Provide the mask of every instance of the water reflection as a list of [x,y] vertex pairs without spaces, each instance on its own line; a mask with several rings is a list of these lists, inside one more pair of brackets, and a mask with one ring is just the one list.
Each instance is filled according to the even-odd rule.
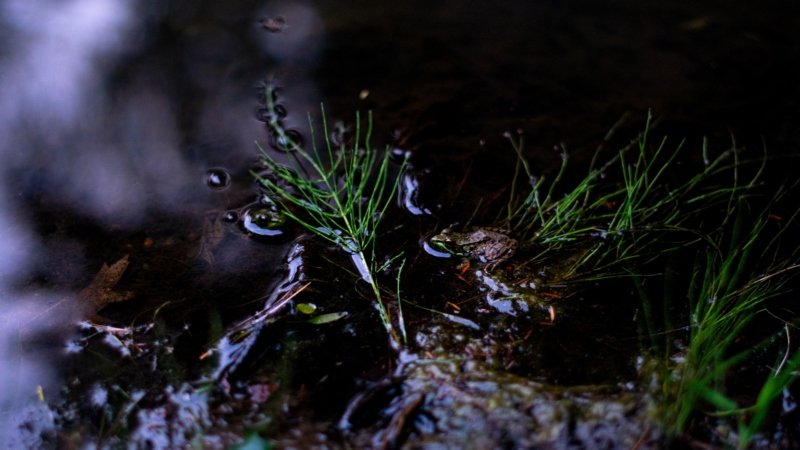
[[73,127],[79,120],[99,83],[98,71],[101,59],[116,56],[129,49],[128,33],[131,29],[133,16],[129,2],[112,0],[76,0],[70,1],[28,0],[6,0],[0,7],[5,24],[11,27],[12,38],[7,38],[16,44],[6,56],[0,84],[4,88],[0,106],[3,126],[17,125],[18,119],[28,119],[41,124],[42,130],[65,129]]
[[[282,21],[280,33],[261,32],[247,38],[212,21],[193,29],[179,11],[202,6],[147,9],[142,3],[125,0],[0,0],[0,16],[5,27],[0,62],[0,149],[4,169],[0,193],[0,442],[22,448],[39,447],[54,423],[46,405],[56,400],[63,382],[60,363],[81,354],[82,342],[75,340],[77,322],[98,311],[83,310],[72,287],[84,284],[88,261],[107,258],[96,253],[127,244],[100,241],[99,237],[74,237],[75,219],[90,225],[85,232],[115,230],[138,232],[154,215],[203,217],[212,199],[227,201],[219,210],[239,208],[229,172],[211,168],[229,164],[240,168],[255,155],[254,140],[265,142],[267,135],[253,114],[252,84],[275,68],[263,66],[264,51],[275,60],[312,65],[321,46],[322,30],[317,13],[309,6],[286,3],[269,6]],[[318,98],[309,82],[287,87],[288,97]],[[152,24],[160,19],[171,20],[171,41],[156,42],[163,38]],[[125,353],[128,348],[109,332],[106,345]],[[304,104],[289,121],[307,127]],[[108,392],[97,387],[91,401],[103,404]],[[239,10],[221,21],[247,14],[258,24],[258,14]],[[54,224],[50,218],[69,214],[70,218]],[[23,420],[30,435],[19,435]],[[248,54],[260,44],[262,54]],[[145,247],[153,245],[153,238],[147,235]]]
[[208,354],[217,353],[219,358],[212,378],[221,379],[233,373],[247,357],[258,340],[260,331],[283,312],[295,310],[291,302],[293,297],[308,286],[300,286],[307,278],[304,267],[305,263],[305,246],[298,242],[293,247],[287,258],[285,277],[272,292],[268,294],[262,309],[255,314],[233,327],[225,334]]
[[420,182],[416,174],[407,171],[402,178],[402,187],[399,198],[402,205],[408,212],[414,215],[430,215],[431,211],[427,208],[421,205],[418,198],[420,185]]
[[134,6],[129,2],[108,0],[77,0],[66,2],[10,0],[2,5],[4,16],[12,26],[14,39],[18,43],[4,59],[0,87],[4,93],[0,104],[0,152],[27,194],[54,198],[102,221],[135,224],[140,220],[142,210],[152,203],[165,203],[172,200],[175,183],[183,181],[188,171],[178,152],[178,140],[174,115],[165,95],[154,90],[145,79],[135,83],[135,88],[116,98],[108,91],[108,76],[120,58],[135,50],[138,40],[130,39],[136,27]]
[[[86,118],[103,119],[103,104],[97,93],[102,91],[102,64],[131,49],[129,35],[132,23],[132,11],[129,2],[113,0],[78,0],[63,2],[40,0],[9,0],[0,4],[0,13],[7,28],[3,39],[12,44],[6,47],[0,72],[0,148],[5,171],[3,178],[16,184],[0,185],[0,290],[4,293],[0,299],[0,402],[4,417],[0,437],[7,445],[23,447],[40,444],[41,434],[52,425],[52,416],[40,410],[44,403],[57,395],[58,380],[50,365],[61,360],[66,352],[62,341],[68,324],[78,319],[80,311],[66,306],[72,301],[68,294],[15,294],[9,286],[29,268],[38,245],[16,199],[27,190],[42,192],[56,190],[93,211],[121,211],[128,197],[120,195],[131,182],[120,171],[120,156],[115,156],[108,139],[99,139],[95,124],[88,123]],[[13,440],[2,439],[17,432],[22,420],[31,431],[29,436],[15,435]]]

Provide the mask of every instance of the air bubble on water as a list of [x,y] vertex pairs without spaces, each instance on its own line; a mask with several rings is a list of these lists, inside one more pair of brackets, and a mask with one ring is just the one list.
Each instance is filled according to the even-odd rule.
[[302,135],[297,130],[286,130],[281,133],[271,133],[270,138],[270,146],[275,150],[287,153],[293,151],[298,147],[303,147],[304,141]]
[[233,223],[239,220],[239,214],[238,212],[234,210],[230,210],[230,211],[225,212],[222,217],[223,221],[230,223]]
[[270,192],[268,185],[268,181],[274,184],[277,184],[279,180],[278,178],[272,170],[262,167],[252,171],[255,172],[255,182],[261,191]]
[[265,83],[260,83],[257,87],[257,97],[259,102],[263,105],[270,103],[276,104],[277,99],[278,95],[276,94],[281,90],[276,84],[272,83]]
[[392,161],[398,164],[402,164],[406,160],[410,159],[411,155],[410,151],[398,148],[394,148],[390,153],[390,157]]
[[287,115],[287,111],[285,107],[281,104],[274,104],[273,109],[274,113],[280,118],[285,118]]
[[285,224],[286,220],[285,216],[275,208],[269,207],[256,206],[246,211],[243,215],[243,219],[242,224],[245,230],[253,234],[261,236],[277,236],[284,233],[279,228]]
[[351,143],[352,139],[352,128],[346,125],[341,121],[337,121],[334,125],[332,130],[329,134],[329,138],[332,146],[335,148],[345,147]]
[[270,112],[270,108],[260,108],[256,110],[256,121],[267,123],[274,127],[279,128],[283,128],[283,122],[280,120],[286,118],[286,108],[282,105],[276,105],[275,105]]
[[210,188],[220,190],[225,188],[229,185],[231,178],[227,171],[223,169],[219,168],[209,169],[206,173],[206,183]]

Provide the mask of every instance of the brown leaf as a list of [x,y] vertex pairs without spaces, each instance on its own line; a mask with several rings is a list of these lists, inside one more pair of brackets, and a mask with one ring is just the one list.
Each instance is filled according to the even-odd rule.
[[91,321],[104,321],[97,316],[97,313],[109,304],[129,300],[136,294],[131,291],[116,292],[112,290],[118,282],[129,265],[128,255],[126,255],[110,266],[104,264],[99,271],[89,286],[85,288],[78,294],[78,298],[89,311],[92,317]]

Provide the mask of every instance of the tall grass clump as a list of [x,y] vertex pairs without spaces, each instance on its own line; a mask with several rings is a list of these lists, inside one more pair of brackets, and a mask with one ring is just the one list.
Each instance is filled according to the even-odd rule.
[[[797,376],[793,373],[800,365],[800,352],[790,356],[790,346],[778,354],[775,366],[761,386],[755,402],[743,406],[728,395],[726,379],[741,368],[756,351],[767,347],[768,342],[783,333],[789,338],[789,324],[777,324],[763,344],[744,350],[736,350],[736,342],[747,334],[748,327],[759,314],[766,314],[764,305],[767,300],[788,294],[790,281],[797,275],[799,248],[781,245],[781,238],[787,227],[777,228],[775,216],[766,211],[759,213],[754,221],[748,221],[745,202],[739,199],[731,213],[735,218],[727,229],[718,231],[712,241],[714,245],[697,253],[685,299],[689,312],[687,349],[676,365],[665,356],[662,366],[661,381],[664,407],[664,423],[669,425],[668,432],[676,436],[688,431],[701,408],[713,416],[734,418],[738,429],[737,436],[730,444],[746,449],[766,418],[772,403]],[[775,196],[776,202],[785,192],[782,188]],[[679,298],[666,298],[669,303],[679,303]],[[787,222],[791,226],[794,216]]]
[[[686,436],[693,428],[698,418],[705,416],[732,419],[737,430],[727,437],[729,445],[747,448],[763,424],[774,402],[797,376],[793,373],[800,365],[800,352],[791,355],[791,345],[787,344],[785,350],[778,349],[774,369],[763,381],[752,404],[743,404],[741,391],[735,398],[729,394],[730,377],[746,368],[757,352],[767,349],[782,333],[789,339],[790,325],[777,321],[770,331],[761,324],[756,331],[751,325],[758,316],[766,314],[765,301],[787,296],[791,289],[790,284],[800,268],[800,250],[795,239],[785,239],[800,210],[796,207],[781,205],[786,210],[794,210],[794,214],[786,220],[772,213],[782,202],[792,201],[798,182],[759,194],[759,183],[767,158],[745,162],[740,162],[733,148],[726,153],[735,161],[717,170],[730,176],[730,184],[699,183],[708,170],[656,202],[658,208],[667,207],[668,218],[690,217],[681,210],[692,210],[694,228],[686,229],[694,239],[686,237],[682,245],[661,245],[651,260],[625,260],[625,267],[641,300],[641,313],[637,315],[644,350],[653,361],[660,390],[655,394],[662,407],[662,419],[669,437]],[[667,262],[663,272],[663,295],[655,295],[644,287],[642,271],[646,264],[657,259]],[[646,214],[649,209],[638,206],[637,193],[629,193],[637,176],[626,173],[625,197],[621,205],[632,205]],[[740,183],[740,170],[745,163],[760,164],[748,182]],[[737,343],[747,335],[762,334],[763,342],[744,349]],[[630,214],[616,211],[611,223],[631,227]],[[664,203],[687,187],[697,193],[683,197],[680,203]],[[687,249],[695,254],[693,264],[684,264]],[[680,267],[691,267],[691,274],[681,273]],[[705,147],[703,154],[706,167],[713,167],[709,164]],[[763,205],[760,211],[752,212],[757,204]],[[688,286],[683,292],[678,286]]]
[[[702,162],[695,173],[686,174],[691,162],[675,169],[685,142],[669,145],[666,138],[652,143],[650,114],[642,133],[600,167],[594,167],[598,149],[588,174],[570,189],[561,188],[568,161],[567,150],[561,149],[562,164],[551,181],[534,176],[523,154],[524,136],[507,135],[519,158],[509,201],[497,222],[516,233],[523,242],[537,244],[542,253],[567,249],[579,253],[568,275],[580,280],[626,276],[633,281],[642,306],[636,315],[643,352],[656,369],[658,390],[655,394],[667,434],[675,438],[690,432],[698,417],[708,416],[733,419],[738,430],[728,444],[746,448],[767,419],[771,406],[793,380],[800,365],[800,352],[792,354],[790,345],[776,353],[776,363],[748,405],[728,391],[730,376],[747,365],[756,352],[790,337],[790,324],[778,323],[772,331],[759,328],[763,343],[744,350],[737,344],[747,332],[753,332],[753,320],[765,313],[765,301],[786,295],[800,267],[800,250],[795,239],[786,239],[800,208],[783,206],[795,214],[786,221],[770,212],[781,202],[791,200],[800,182],[758,195],[767,156],[741,162],[736,144],[710,159],[707,140],[702,143]],[[646,290],[644,279],[664,275],[661,295],[652,295],[658,287],[651,282]],[[652,273],[655,263],[666,261],[660,273]],[[753,175],[745,182],[739,181],[745,168]],[[521,181],[528,183],[527,189],[520,187]],[[764,208],[752,212],[758,203]]]
[[[677,184],[667,177],[684,145],[683,140],[670,149],[666,137],[660,140],[654,150],[650,149],[648,139],[651,132],[652,117],[649,113],[644,131],[627,146],[620,150],[601,167],[590,167],[589,173],[566,193],[560,193],[560,185],[568,163],[568,154],[564,148],[561,153],[562,163],[552,182],[547,183],[545,178],[534,176],[523,155],[524,142],[522,136],[507,135],[518,156],[518,163],[505,220],[499,220],[502,226],[515,232],[524,242],[541,244],[548,252],[576,245],[586,248],[584,255],[573,265],[573,272],[597,270],[630,259],[634,259],[649,255],[651,250],[669,241],[664,235],[680,233],[680,238],[673,240],[676,245],[687,245],[686,236],[696,232],[689,224],[709,204],[747,187],[740,186],[699,190],[705,181],[730,168],[722,163],[736,153],[732,147],[712,160],[707,159],[705,141],[703,147],[704,165],[697,173]],[[516,184],[524,171],[530,185],[523,195],[517,194]],[[618,183],[611,182],[611,171],[618,171],[622,181]]]
[[[311,130],[311,152],[304,150],[282,127],[278,121],[269,122],[270,130],[287,151],[289,160],[288,165],[280,164],[260,147],[264,163],[269,171],[269,176],[257,175],[259,180],[284,213],[312,233],[348,252],[362,278],[371,288],[382,322],[395,344],[400,342],[387,306],[382,298],[376,275],[383,267],[376,267],[375,245],[380,224],[398,188],[399,180],[406,163],[402,163],[395,175],[390,174],[390,149],[378,150],[371,148],[372,114],[368,116],[365,141],[360,141],[362,119],[356,114],[354,143],[350,149],[341,144],[337,149],[331,144],[324,109],[321,105],[322,125],[325,136],[323,149],[318,148],[310,114],[308,119]],[[271,93],[267,92],[267,106],[271,117],[277,117]],[[402,316],[398,316],[399,330],[403,332]],[[308,172],[312,174],[304,176],[299,175]]]

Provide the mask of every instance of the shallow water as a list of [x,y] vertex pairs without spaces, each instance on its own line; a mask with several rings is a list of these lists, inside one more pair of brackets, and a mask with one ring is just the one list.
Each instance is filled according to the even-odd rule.
[[[661,119],[658,132],[684,139],[697,156],[702,136],[709,136],[712,149],[729,147],[731,134],[748,155],[760,156],[762,141],[773,155],[797,152],[800,38],[795,30],[797,6],[789,2],[764,9],[742,4],[644,6],[634,2],[506,2],[501,6],[472,2],[405,2],[397,7],[364,2],[173,2],[168,6],[107,0],[5,0],[0,5],[4,44],[0,55],[0,144],[4,161],[0,197],[0,414],[5,440],[18,447],[143,446],[166,448],[198,443],[221,447],[241,441],[244,429],[267,430],[287,445],[310,428],[308,444],[376,441],[381,426],[364,422],[357,431],[335,426],[348,407],[371,411],[353,399],[374,391],[404,364],[390,347],[364,286],[358,285],[350,259],[289,223],[273,234],[253,229],[252,211],[265,209],[251,171],[259,171],[257,142],[271,148],[263,109],[263,85],[276,86],[285,126],[310,143],[307,113],[319,124],[319,104],[324,102],[328,120],[351,123],[356,111],[374,111],[373,144],[409,152],[411,168],[404,176],[400,207],[390,211],[381,252],[406,251],[405,295],[422,305],[456,316],[447,301],[465,299],[474,311],[442,324],[423,309],[407,311],[407,321],[421,329],[415,349],[435,353],[438,327],[477,324],[482,332],[443,347],[501,354],[500,333],[532,343],[516,353],[479,359],[491,369],[511,371],[514,389],[530,384],[623,386],[635,380],[636,330],[632,321],[607,322],[626,313],[626,300],[596,313],[602,289],[558,310],[559,327],[529,327],[549,318],[548,304],[525,311],[482,290],[494,281],[453,278],[454,260],[433,258],[419,244],[422,237],[451,224],[467,221],[481,198],[496,198],[513,175],[516,156],[502,133],[523,131],[534,171],[551,177],[560,164],[561,144],[573,155],[568,177],[581,176],[602,137],[627,110],[634,117],[618,129],[608,148],[624,146],[642,127],[648,109]],[[310,283],[297,300],[319,306],[318,313],[348,312],[346,319],[322,326],[300,323],[286,295]],[[415,374],[406,381],[406,394],[387,395],[386,404],[428,393]],[[402,445],[407,434],[381,437],[380,445]],[[411,400],[385,421],[399,420],[416,405]],[[791,174],[795,163],[789,161],[780,171]],[[605,322],[584,328],[599,315]]]

